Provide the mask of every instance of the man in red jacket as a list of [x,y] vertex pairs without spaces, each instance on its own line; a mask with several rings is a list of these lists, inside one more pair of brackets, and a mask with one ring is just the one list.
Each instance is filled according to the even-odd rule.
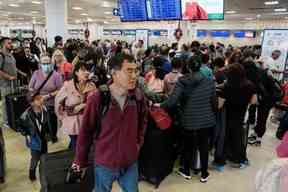
[[137,161],[140,149],[143,143],[144,137],[144,131],[146,124],[146,105],[142,92],[136,86],[138,71],[133,57],[129,55],[120,54],[111,58],[109,63],[112,73],[113,82],[109,87],[111,95],[111,100],[108,110],[101,119],[101,130],[96,140],[94,136],[95,134],[97,121],[100,119],[97,117],[99,106],[101,100],[99,91],[96,91],[88,96],[87,104],[84,113],[82,127],[79,134],[76,152],[76,159],[73,167],[77,169],[87,167],[88,159],[88,155],[90,147],[94,141],[95,149],[95,191],[100,192],[111,192],[113,181],[117,181],[121,187],[125,192],[138,192],[138,168]]

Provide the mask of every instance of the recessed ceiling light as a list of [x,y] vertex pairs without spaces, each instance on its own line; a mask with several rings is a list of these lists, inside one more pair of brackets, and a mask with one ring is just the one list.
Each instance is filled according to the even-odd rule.
[[10,4],[7,6],[14,7],[20,7],[20,5],[18,4]]
[[257,18],[261,18],[261,14],[257,14],[256,16]]
[[111,3],[107,2],[108,1],[103,1],[101,7],[108,7],[106,8],[111,7],[112,7]]
[[103,13],[106,14],[108,15],[113,13],[108,11]]
[[2,3],[4,2],[0,1],[0,5],[4,4]]
[[236,12],[237,11],[229,10],[231,11],[226,11],[227,14],[235,14]]
[[73,10],[83,10],[83,8],[79,7],[72,7]]
[[285,8],[278,8],[273,10],[276,12],[286,12],[288,10]]
[[30,3],[35,4],[39,5],[43,3],[40,1],[33,1]]
[[87,22],[93,22],[93,19],[91,18],[87,18]]
[[38,11],[31,11],[32,14],[38,14],[40,12]]
[[279,4],[279,1],[267,1],[263,3],[266,5],[275,5]]
[[88,16],[88,14],[86,13],[82,13],[81,16]]
[[109,22],[107,21],[102,22],[105,24],[109,24]]
[[245,20],[254,20],[254,18],[245,18]]

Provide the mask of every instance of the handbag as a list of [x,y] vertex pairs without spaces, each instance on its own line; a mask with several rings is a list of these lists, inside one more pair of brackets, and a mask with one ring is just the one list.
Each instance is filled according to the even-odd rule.
[[158,127],[162,130],[165,130],[171,127],[172,123],[172,120],[170,116],[163,108],[152,106],[151,108],[150,106],[149,112],[151,116],[155,122],[157,126]]

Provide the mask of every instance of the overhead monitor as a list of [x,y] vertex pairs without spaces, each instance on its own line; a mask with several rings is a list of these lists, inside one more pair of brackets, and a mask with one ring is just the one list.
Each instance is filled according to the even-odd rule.
[[148,20],[180,20],[181,18],[181,0],[146,0],[147,14]]
[[223,20],[224,18],[224,0],[181,0],[182,8],[182,19],[185,20]]
[[122,22],[135,21],[145,21],[147,20],[146,1],[144,0],[118,0],[120,12],[120,17]]

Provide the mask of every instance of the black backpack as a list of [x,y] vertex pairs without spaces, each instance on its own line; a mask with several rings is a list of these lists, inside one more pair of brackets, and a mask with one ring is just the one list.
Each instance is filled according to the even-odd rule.
[[278,102],[282,101],[282,100],[284,96],[285,95],[283,90],[282,89],[280,82],[278,81],[270,75],[268,74],[268,70],[265,70],[263,73],[262,80],[263,80],[261,84],[262,91],[263,93],[263,97],[267,99],[262,99],[266,102],[267,100],[271,102],[274,104]]

